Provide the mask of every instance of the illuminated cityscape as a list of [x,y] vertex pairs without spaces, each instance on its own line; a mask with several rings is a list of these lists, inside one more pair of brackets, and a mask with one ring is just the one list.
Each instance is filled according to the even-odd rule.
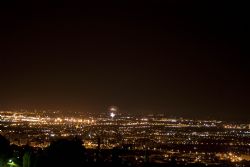
[[144,151],[148,150],[148,162],[167,163],[175,157],[177,164],[186,164],[201,163],[207,165],[215,165],[227,163],[231,163],[235,165],[249,164],[250,158],[250,124],[237,124],[214,120],[196,120],[180,118],[169,118],[161,114],[151,115],[125,115],[121,114],[114,108],[110,108],[108,112],[94,115],[88,114],[75,113],[71,115],[66,115],[58,111],[39,111],[31,112],[23,110],[21,111],[0,111],[0,133],[8,139],[11,144],[22,147],[28,144],[35,148],[45,148],[49,146],[51,142],[63,138],[70,139],[77,137],[83,142],[83,146],[87,149],[111,150],[117,148],[130,151],[129,157],[123,156],[129,161],[133,161],[128,157],[132,158],[134,163],[142,164],[144,161]]
[[0,167],[250,167],[250,61],[249,46],[247,38],[250,31],[249,12],[247,1],[175,0],[150,0],[81,1],[63,0],[57,1],[45,0],[27,1],[1,0],[0,5],[0,162]]

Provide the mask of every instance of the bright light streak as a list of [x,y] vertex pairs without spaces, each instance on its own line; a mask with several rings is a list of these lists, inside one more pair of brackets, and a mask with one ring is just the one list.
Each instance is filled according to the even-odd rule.
[[117,111],[116,107],[112,107],[111,106],[110,111],[116,112],[114,111]]
[[113,119],[115,117],[115,113],[111,112],[110,115]]

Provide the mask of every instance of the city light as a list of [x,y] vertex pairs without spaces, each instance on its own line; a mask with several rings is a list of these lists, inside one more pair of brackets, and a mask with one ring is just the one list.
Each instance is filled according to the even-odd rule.
[[[155,151],[166,159],[170,159],[174,156],[181,157],[178,161],[183,162],[198,163],[212,163],[216,159],[229,161],[232,163],[240,162],[245,159],[249,159],[249,142],[248,142],[250,131],[249,124],[235,124],[214,120],[200,120],[169,118],[164,116],[152,115],[135,116],[131,115],[117,115],[116,112],[110,112],[94,116],[81,115],[79,112],[74,115],[65,115],[62,113],[44,112],[37,112],[35,113],[27,111],[23,112],[17,111],[0,111],[1,116],[0,125],[1,129],[0,133],[7,136],[11,144],[22,146],[28,143],[33,147],[44,148],[49,146],[51,142],[59,138],[71,138],[78,135],[84,142],[84,146],[88,149],[94,149],[98,147],[97,136],[101,136],[100,149],[111,149],[115,147],[123,147],[123,144],[128,144],[130,149]],[[8,164],[14,166],[16,165],[11,159]],[[229,151],[221,152],[221,148],[227,148]],[[230,147],[235,151],[230,151]],[[137,157],[138,161],[141,159]],[[114,117],[116,118],[114,122]]]

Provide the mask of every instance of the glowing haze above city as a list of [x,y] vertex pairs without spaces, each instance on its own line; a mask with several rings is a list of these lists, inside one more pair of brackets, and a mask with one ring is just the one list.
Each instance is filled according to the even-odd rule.
[[[146,114],[165,114],[171,117],[186,117],[200,119],[210,119],[243,121],[248,122],[250,105],[249,100],[249,59],[241,50],[242,32],[243,23],[230,15],[226,9],[217,7],[212,15],[209,14],[211,4],[207,4],[204,10],[194,7],[192,3],[184,5],[179,2],[167,5],[152,4],[154,5],[136,3],[132,5],[128,2],[114,4],[104,3],[97,5],[91,4],[83,9],[79,6],[69,3],[69,6],[61,4],[57,7],[48,7],[47,1],[29,8],[27,4],[21,4],[1,10],[2,24],[0,29],[1,33],[0,68],[1,73],[0,92],[0,110],[54,110],[78,112],[89,112],[98,113],[105,112],[108,107],[114,105],[119,107],[122,112]],[[224,19],[224,14],[231,19]]]

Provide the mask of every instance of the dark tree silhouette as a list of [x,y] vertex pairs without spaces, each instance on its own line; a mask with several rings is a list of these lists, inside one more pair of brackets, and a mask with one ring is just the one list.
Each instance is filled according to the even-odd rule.
[[0,134],[0,162],[0,166],[4,164],[1,164],[2,163],[6,163],[11,156],[11,152],[10,143],[5,137]]
[[71,140],[61,139],[51,143],[47,150],[47,159],[44,165],[49,166],[51,166],[56,167],[54,166],[61,167],[79,167],[84,166],[84,164],[85,156],[84,158],[85,149],[82,145],[82,141],[77,139]]

